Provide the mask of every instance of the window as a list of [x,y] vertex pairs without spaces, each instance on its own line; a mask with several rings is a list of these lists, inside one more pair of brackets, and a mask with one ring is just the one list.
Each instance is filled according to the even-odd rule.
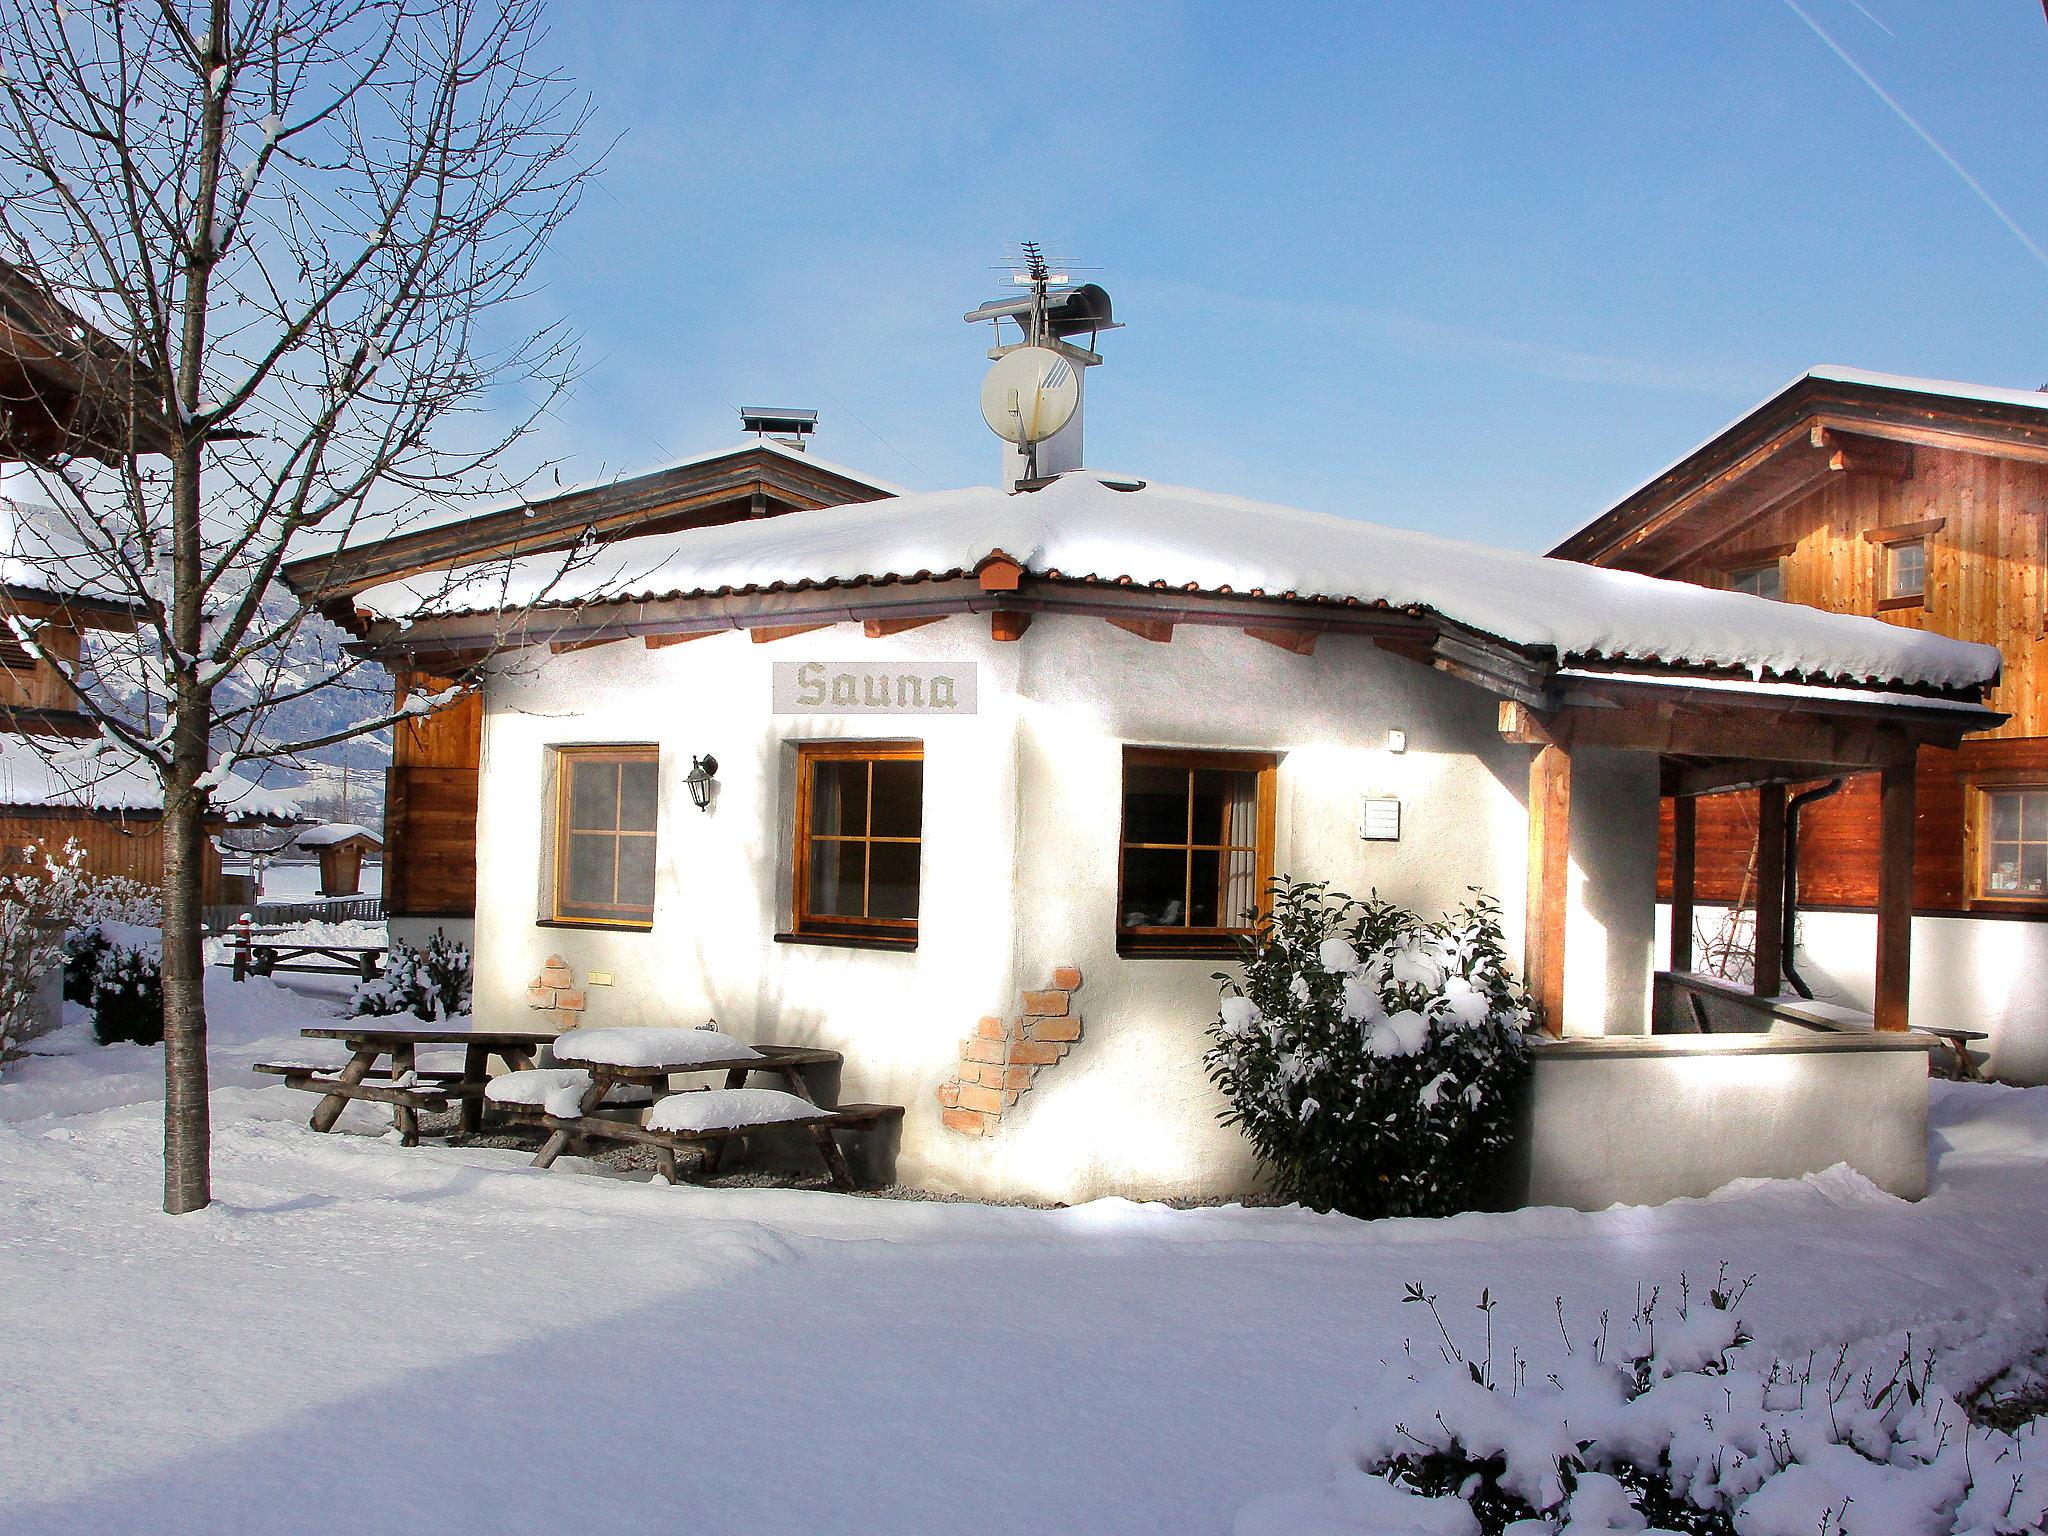
[[1897,600],[1923,598],[1925,590],[1926,562],[1926,545],[1922,539],[1909,540],[1884,546],[1885,598]]
[[1988,900],[2048,900],[2048,785],[1979,788],[1980,842],[1977,895]]
[[1881,612],[1892,609],[1924,607],[1927,602],[1928,540],[1945,527],[1946,518],[1936,517],[1909,523],[1866,529],[1862,537],[1878,546],[1875,576],[1876,609]]
[[1118,948],[1124,954],[1232,955],[1234,937],[1248,932],[1265,909],[1272,868],[1274,758],[1267,754],[1193,752],[1130,748],[1125,751],[1118,893]]
[[916,943],[920,893],[923,771],[923,748],[918,742],[834,742],[799,744],[793,916],[796,936],[861,940],[911,947]]
[[1766,563],[1738,569],[1730,573],[1728,583],[1729,589],[1782,602],[1784,596],[1782,568],[1777,560]]
[[652,925],[654,900],[659,749],[650,745],[557,748],[550,915],[557,922],[644,928]]

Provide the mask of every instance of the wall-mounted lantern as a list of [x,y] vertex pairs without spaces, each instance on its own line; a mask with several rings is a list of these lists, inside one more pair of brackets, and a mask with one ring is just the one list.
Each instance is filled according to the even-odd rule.
[[685,781],[692,801],[699,810],[708,812],[715,787],[718,764],[716,757],[708,754],[700,757],[693,756],[691,769]]

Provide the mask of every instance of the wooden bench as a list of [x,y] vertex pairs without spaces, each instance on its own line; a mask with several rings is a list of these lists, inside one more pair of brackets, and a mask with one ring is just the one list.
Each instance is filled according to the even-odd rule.
[[717,1173],[725,1144],[735,1138],[761,1132],[801,1128],[808,1132],[818,1149],[833,1187],[847,1193],[859,1187],[833,1133],[839,1130],[866,1130],[904,1116],[903,1105],[855,1104],[833,1106],[822,1114],[745,1126],[692,1130],[653,1130],[632,1118],[614,1119],[596,1112],[573,1120],[550,1115],[532,1106],[502,1104],[495,1106],[512,1118],[544,1126],[554,1137],[587,1141],[606,1140],[653,1147],[660,1176],[672,1185],[681,1181],[675,1153],[690,1146],[705,1146],[707,1175]]
[[410,1081],[401,1083],[389,1068],[369,1070],[351,1079],[340,1066],[301,1063],[271,1062],[254,1064],[252,1071],[283,1077],[286,1087],[322,1094],[392,1104],[400,1113],[397,1120],[403,1146],[418,1145],[417,1113],[421,1111],[440,1112],[461,1101],[466,1091],[462,1072],[410,1071]]

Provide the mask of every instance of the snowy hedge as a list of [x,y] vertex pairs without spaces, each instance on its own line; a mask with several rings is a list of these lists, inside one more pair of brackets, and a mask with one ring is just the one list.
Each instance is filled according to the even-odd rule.
[[1528,1011],[1511,977],[1496,904],[1484,896],[1432,923],[1379,898],[1356,902],[1319,885],[1278,880],[1270,919],[1246,945],[1242,980],[1218,974],[1225,991],[1206,1062],[1210,1075],[1231,1101],[1225,1119],[1242,1127],[1284,1194],[1313,1207],[1363,1216],[1438,1216],[1466,1209],[1484,1198],[1510,1139],[1514,1088],[1528,1070]]
[[397,940],[388,947],[382,976],[356,985],[351,1008],[356,1015],[384,1016],[409,1013],[425,1021],[468,1015],[472,1008],[473,966],[468,948],[437,928],[423,951]]
[[1741,1297],[1723,1285],[1665,1307],[1654,1292],[1619,1338],[1610,1343],[1605,1317],[1592,1339],[1564,1339],[1564,1357],[1541,1376],[1519,1356],[1498,1373],[1490,1352],[1460,1349],[1429,1297],[1413,1286],[1407,1299],[1426,1305],[1434,1325],[1435,1357],[1394,1361],[1352,1418],[1332,1432],[1330,1476],[1319,1485],[1257,1501],[1239,1513],[1235,1536],[1598,1536],[1602,1533],[1726,1533],[1730,1536],[2010,1536],[2041,1531],[2048,1520],[2048,1436],[2037,1421],[2014,1434],[1971,1423],[1954,1399],[1934,1385],[1932,1360],[1909,1345],[1881,1366],[1852,1366],[1845,1351],[1755,1360],[1735,1309]]

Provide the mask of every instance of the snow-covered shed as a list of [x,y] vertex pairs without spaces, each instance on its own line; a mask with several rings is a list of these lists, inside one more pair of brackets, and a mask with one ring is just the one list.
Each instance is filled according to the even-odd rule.
[[[482,1020],[523,1018],[533,978],[557,955],[574,971],[590,1021],[660,1024],[711,1019],[746,1038],[824,1043],[845,1053],[843,1096],[907,1103],[898,1176],[935,1187],[1055,1198],[1243,1192],[1258,1175],[1201,1067],[1218,969],[1275,871],[1441,909],[1477,887],[1501,899],[1559,1054],[1622,1073],[1647,1114],[1674,1091],[1711,1124],[1728,1086],[1804,1072],[1792,1052],[1669,1078],[1649,1039],[1659,792],[1841,764],[1883,771],[1888,868],[1911,839],[1911,755],[1996,721],[1981,701],[1997,652],[1879,623],[1144,481],[1076,470],[1029,489],[921,493],[618,538],[494,563],[473,585],[398,572],[350,591],[359,633],[407,665],[480,682],[475,1000]],[[1760,1172],[1845,1152],[1840,1139],[1924,1109],[1924,1053],[1874,1050],[1867,1079],[1840,1064],[1849,1040],[1798,1048],[1829,1059],[1795,1147],[1714,1131]],[[1674,1193],[1716,1159],[1676,1145],[1580,1168],[1619,1121],[1579,1074],[1552,1094],[1578,1104],[1533,1193],[1578,1201]],[[1881,1026],[1903,1023],[1905,907],[1894,878],[1880,909]],[[1871,1175],[1910,1193],[1921,1174],[1893,1162]]]
[[357,823],[337,822],[316,824],[298,833],[295,840],[299,847],[316,852],[320,868],[319,894],[323,896],[354,896],[360,892],[362,863],[366,855],[380,853],[384,847],[382,838],[372,830]]

